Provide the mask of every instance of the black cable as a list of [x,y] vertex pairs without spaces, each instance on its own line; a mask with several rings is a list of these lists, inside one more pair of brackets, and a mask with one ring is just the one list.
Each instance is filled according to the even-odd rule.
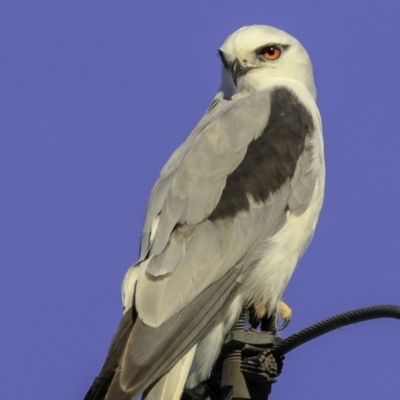
[[358,309],[339,314],[319,322],[296,333],[283,340],[271,348],[271,352],[276,355],[282,355],[286,354],[305,343],[334,330],[351,324],[378,318],[391,318],[400,319],[400,306],[390,305],[382,305]]

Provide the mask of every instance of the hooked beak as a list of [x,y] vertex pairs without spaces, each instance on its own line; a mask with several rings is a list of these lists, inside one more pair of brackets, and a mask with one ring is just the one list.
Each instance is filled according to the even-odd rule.
[[238,58],[235,58],[235,59],[231,65],[230,71],[231,71],[233,81],[236,86],[237,86],[237,79],[242,76],[246,74],[252,68],[242,64]]

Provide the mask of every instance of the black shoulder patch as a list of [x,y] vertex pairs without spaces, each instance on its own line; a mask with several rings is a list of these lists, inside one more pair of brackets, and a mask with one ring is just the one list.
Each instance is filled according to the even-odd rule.
[[248,196],[252,196],[257,202],[265,202],[269,195],[275,192],[287,181],[293,177],[298,159],[304,150],[306,136],[312,133],[314,129],[312,117],[305,107],[290,90],[282,87],[276,89],[271,95],[271,111],[267,125],[261,135],[249,145],[245,156],[242,162],[228,177],[219,202],[209,218],[211,220],[234,216],[237,212],[248,210],[249,206]]

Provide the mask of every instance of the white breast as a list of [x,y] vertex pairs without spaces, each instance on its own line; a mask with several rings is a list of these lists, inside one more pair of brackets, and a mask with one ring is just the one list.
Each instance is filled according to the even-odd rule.
[[275,310],[300,258],[306,249],[313,236],[321,209],[323,200],[325,181],[325,170],[322,149],[322,137],[318,132],[315,139],[315,143],[318,155],[314,161],[313,168],[317,168],[318,176],[311,201],[307,210],[302,214],[298,216],[289,212],[288,210],[287,221],[283,227],[272,237],[262,243],[261,251],[263,255],[244,283],[243,293],[245,300],[250,301],[254,299],[261,300],[271,311]]

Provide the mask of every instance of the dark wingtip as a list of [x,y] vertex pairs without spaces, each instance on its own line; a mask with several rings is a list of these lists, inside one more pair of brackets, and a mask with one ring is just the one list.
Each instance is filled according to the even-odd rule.
[[132,307],[132,311],[128,310],[124,315],[121,320],[108,351],[107,357],[100,373],[95,379],[83,400],[104,400],[111,385],[118,367],[130,333],[137,315],[135,307]]

